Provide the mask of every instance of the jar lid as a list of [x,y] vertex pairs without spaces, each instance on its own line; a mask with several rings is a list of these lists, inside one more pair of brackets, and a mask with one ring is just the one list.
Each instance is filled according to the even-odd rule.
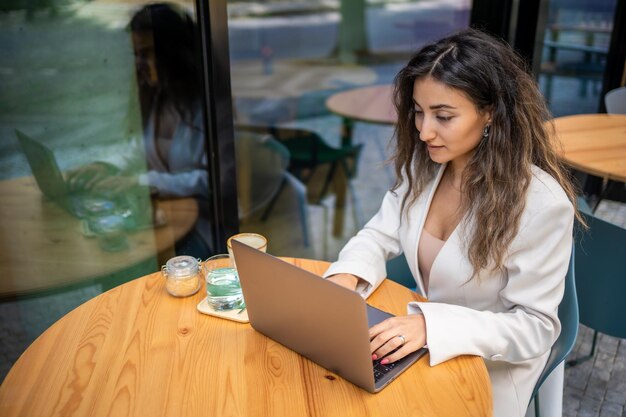
[[190,276],[196,275],[199,271],[199,263],[197,259],[191,256],[184,255],[171,258],[166,263],[165,269],[169,276],[176,278],[184,278]]

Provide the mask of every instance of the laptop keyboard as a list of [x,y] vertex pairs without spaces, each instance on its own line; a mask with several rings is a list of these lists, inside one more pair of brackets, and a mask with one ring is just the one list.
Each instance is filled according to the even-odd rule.
[[385,365],[381,364],[379,360],[377,360],[373,362],[374,367],[373,372],[374,370],[374,374],[375,382],[377,382],[381,379],[397,365],[397,362],[386,364]]
[[[381,358],[373,361],[374,374],[375,382],[378,382],[382,377],[388,373],[397,366],[397,364],[402,360],[390,363],[384,365],[379,362],[385,358]],[[401,347],[398,347],[387,354],[389,355],[394,353]]]

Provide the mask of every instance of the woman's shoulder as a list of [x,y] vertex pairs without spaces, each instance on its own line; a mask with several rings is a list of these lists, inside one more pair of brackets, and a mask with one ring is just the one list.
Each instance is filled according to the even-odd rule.
[[561,185],[549,173],[534,165],[531,168],[532,175],[528,190],[527,203],[527,208],[533,211],[538,210],[552,206],[559,206],[573,208],[573,207],[567,195]]
[[[425,187],[422,191],[422,194],[427,194],[430,192],[438,177],[442,172],[445,167],[445,164],[435,164],[431,171],[425,170],[418,172],[413,172],[414,182],[418,177],[423,176],[425,181]],[[403,170],[400,175],[400,180],[396,182],[396,187],[389,190],[394,194],[402,196],[407,193],[411,193],[412,191],[409,186],[409,181],[406,172]]]
[[548,173],[538,167],[532,166],[532,175],[527,194],[525,207],[520,220],[518,231],[511,250],[520,245],[525,247],[530,241],[537,245],[549,233],[554,233],[559,236],[571,235],[575,213],[574,208],[567,195],[557,180]]

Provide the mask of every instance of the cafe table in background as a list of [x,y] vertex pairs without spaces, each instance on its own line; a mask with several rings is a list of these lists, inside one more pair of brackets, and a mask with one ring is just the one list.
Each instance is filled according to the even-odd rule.
[[[204,286],[194,297],[174,298],[165,291],[165,280],[158,272],[124,284],[94,298],[66,315],[41,335],[19,358],[0,387],[0,415],[4,417],[25,416],[196,416],[200,417],[217,416],[388,416],[487,417],[492,415],[492,395],[489,377],[483,359],[472,356],[461,356],[430,368],[428,354],[379,393],[371,394],[257,332],[250,325],[201,314],[195,308],[205,295]],[[406,302],[420,299],[417,294],[387,279],[367,301],[372,305],[397,315],[406,313]],[[328,262],[285,258],[289,262],[318,274],[327,270]]]
[[606,114],[580,114],[569,116],[559,117],[554,119],[555,130],[562,144],[564,158],[572,167],[590,174],[596,175],[608,180],[626,182],[626,115]]
[[383,84],[356,88],[334,94],[327,99],[326,106],[330,111],[342,117],[342,143],[344,146],[352,144],[353,124],[356,121],[378,124],[395,125],[397,118],[397,114],[393,102],[393,86],[390,84]]
[[626,115],[608,114],[580,114],[569,116],[559,117],[554,119],[555,132],[561,143],[563,156],[566,162],[573,168],[588,174],[597,176],[603,179],[603,186],[596,203],[596,207],[609,190],[609,185],[626,183]]
[[[353,127],[355,121],[387,125],[394,125],[397,117],[392,98],[393,86],[389,84],[373,85],[355,88],[333,94],[326,101],[326,106],[329,111],[342,117],[342,125],[341,138],[342,146],[350,146],[353,142]],[[340,237],[343,229],[344,213],[344,204],[348,179],[343,175],[336,175],[335,180],[335,193],[337,197],[335,207],[335,215],[333,223],[333,234]]]

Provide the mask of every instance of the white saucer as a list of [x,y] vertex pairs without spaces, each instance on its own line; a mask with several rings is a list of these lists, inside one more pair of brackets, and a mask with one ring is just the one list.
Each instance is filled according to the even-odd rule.
[[197,306],[197,310],[204,314],[218,317],[243,323],[248,323],[249,321],[247,309],[240,313],[241,309],[237,309],[222,311],[218,311],[213,309],[207,302],[206,296]]

